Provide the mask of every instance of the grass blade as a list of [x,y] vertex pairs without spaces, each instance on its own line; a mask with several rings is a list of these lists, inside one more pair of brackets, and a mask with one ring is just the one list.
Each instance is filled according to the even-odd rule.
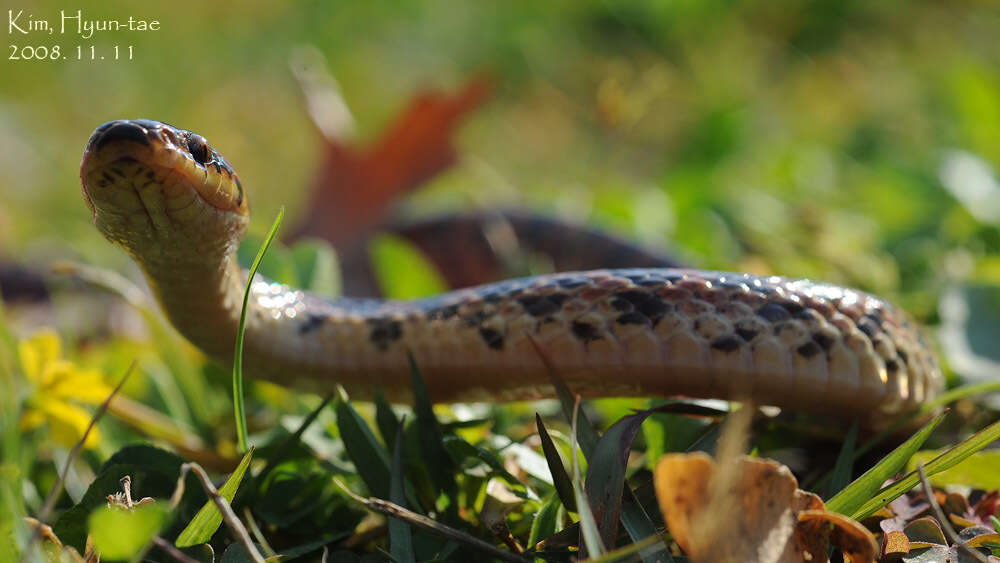
[[894,450],[861,476],[846,487],[827,502],[826,507],[828,511],[851,515],[856,514],[860,507],[871,502],[872,495],[877,492],[884,482],[901,469],[943,419],[948,411],[944,411],[925,425],[921,429],[905,442]]
[[[182,548],[188,547],[208,542],[218,529],[223,520],[223,516],[212,499],[209,499],[176,539],[175,546]],[[246,453],[238,466],[219,490],[218,493],[228,501],[232,501],[251,461],[253,453],[253,446]]]
[[558,498],[569,512],[576,512],[576,504],[572,481],[567,472],[555,445],[539,415],[536,412],[536,422],[544,455],[551,474]]
[[575,416],[579,415],[580,423],[573,432],[578,441],[579,446],[585,458],[589,459],[596,446],[600,436],[583,411],[577,413],[576,408],[577,403],[573,394],[554,368],[546,353],[534,339],[528,338],[531,342],[550,375],[550,379],[561,405],[563,413],[567,421],[573,421]]
[[[390,517],[388,522],[390,545],[390,554],[394,560],[400,563],[415,563],[416,559],[413,547],[411,531],[409,525],[404,521]],[[402,458],[402,432],[403,426],[399,424],[394,442],[391,471],[390,495],[389,500],[402,508],[406,508],[406,497],[404,472]]]
[[233,366],[233,399],[236,422],[238,447],[241,452],[248,452],[247,431],[244,398],[244,382],[242,370],[242,365],[246,319],[249,297],[254,277],[262,259],[275,236],[283,218],[284,210],[282,206],[250,268],[242,302],[242,306],[236,341]]
[[840,492],[850,481],[853,466],[854,454],[859,425],[856,419],[852,424],[845,439],[837,459],[831,475],[831,479],[827,496],[830,497]]
[[400,424],[391,406],[386,400],[380,387],[377,387],[375,393],[376,417],[376,424],[383,439],[388,449],[393,449]]
[[598,527],[604,544],[613,546],[618,532],[618,523],[621,513],[622,494],[625,487],[625,474],[627,458],[633,441],[639,430],[642,423],[653,411],[648,410],[624,417],[615,423],[601,436],[589,461],[586,483],[586,492],[598,520]]
[[[578,411],[576,407],[576,402],[567,385],[559,376],[545,352],[533,339],[529,339],[549,373],[551,382],[560,401],[564,415],[573,422],[573,440],[579,440],[580,448],[586,459],[590,459],[598,444],[600,436],[582,410]],[[636,500],[633,492],[628,488],[627,493],[633,502],[626,506],[620,516],[623,525],[633,541],[637,542],[646,538],[655,533],[656,529],[652,521]],[[671,408],[667,405],[651,410],[655,411],[662,408]],[[579,416],[582,423],[576,424],[576,416]]]
[[[529,548],[533,548],[541,541],[551,536],[557,532],[559,528],[559,508],[564,504],[558,496],[551,496],[542,506],[536,514],[531,527],[528,544]],[[542,561],[542,559],[536,559],[536,561]]]
[[444,445],[442,435],[439,424],[433,412],[432,405],[427,388],[424,384],[418,367],[412,354],[408,352],[407,356],[410,364],[412,380],[414,403],[414,410],[418,431],[421,450],[427,462],[432,479],[439,491],[450,492],[457,489],[452,461]]
[[601,536],[584,489],[580,471],[578,456],[577,428],[579,408],[579,401],[577,401],[573,410],[571,447],[573,463],[573,476],[574,494],[578,510],[579,522],[584,544],[586,547],[588,556],[602,556],[606,551],[602,542]]
[[[947,450],[923,466],[927,475],[931,476],[955,466],[962,461],[1000,438],[1000,422],[996,422]],[[898,481],[882,489],[872,498],[863,504],[853,512],[852,517],[859,520],[877,511],[902,494],[916,486],[919,481],[919,474],[915,471],[909,473]],[[939,419],[944,413],[935,419]]]
[[388,498],[390,493],[390,461],[388,453],[384,447],[377,439],[368,425],[353,407],[341,388],[335,404],[335,410],[338,428],[348,456],[354,464],[358,474],[366,484],[371,495],[380,498]]

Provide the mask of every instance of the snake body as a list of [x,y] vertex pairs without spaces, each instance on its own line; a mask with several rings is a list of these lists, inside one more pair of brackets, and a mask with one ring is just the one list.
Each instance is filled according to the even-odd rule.
[[[654,268],[563,273],[499,282],[412,301],[347,298],[328,300],[267,280],[253,281],[247,319],[245,364],[252,375],[314,391],[342,383],[357,398],[371,397],[377,385],[392,399],[407,400],[410,387],[408,352],[413,355],[432,397],[438,401],[535,399],[552,395],[549,369],[554,369],[573,390],[585,396],[668,396],[744,398],[801,411],[859,417],[875,426],[941,392],[943,379],[932,353],[908,315],[877,297],[846,288],[804,280],[694,270]],[[81,173],[84,197],[102,234],[131,254],[143,270],[169,319],[191,342],[222,363],[230,363],[247,275],[233,257],[249,218],[246,193],[230,164],[199,135],[152,120],[106,122],[95,131],[85,150]]]

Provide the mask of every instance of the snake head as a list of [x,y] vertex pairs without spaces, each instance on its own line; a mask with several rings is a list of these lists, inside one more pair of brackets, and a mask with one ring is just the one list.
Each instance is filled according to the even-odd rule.
[[233,252],[248,224],[249,213],[247,198],[239,178],[227,161],[200,135],[152,120],[113,120],[98,127],[87,144],[81,166],[81,178],[84,199],[93,213],[95,225],[111,241],[122,246],[140,261],[152,259],[180,260],[213,252]]

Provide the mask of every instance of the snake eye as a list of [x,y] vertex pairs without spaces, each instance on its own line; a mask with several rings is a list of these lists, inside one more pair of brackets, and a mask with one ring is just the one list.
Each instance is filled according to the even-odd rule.
[[209,159],[209,154],[208,145],[204,138],[198,135],[193,134],[187,137],[187,147],[193,159],[200,164],[205,164]]

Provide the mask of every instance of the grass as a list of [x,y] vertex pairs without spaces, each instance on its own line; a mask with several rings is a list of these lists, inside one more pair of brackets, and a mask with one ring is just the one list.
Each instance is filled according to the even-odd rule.
[[233,400],[236,423],[238,448],[242,452],[248,452],[246,419],[244,402],[245,390],[243,372],[243,352],[247,309],[253,281],[261,262],[277,233],[284,215],[284,208],[281,207],[270,229],[254,259],[249,271],[247,283],[244,291],[236,340],[233,365]]

